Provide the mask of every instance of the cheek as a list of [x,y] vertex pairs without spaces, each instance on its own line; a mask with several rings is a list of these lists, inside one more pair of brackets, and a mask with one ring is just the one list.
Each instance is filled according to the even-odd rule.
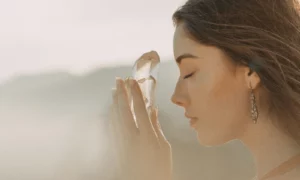
[[243,84],[236,79],[237,78],[230,76],[232,75],[225,75],[224,73],[224,75],[215,80],[213,84],[211,84],[209,91],[207,96],[209,97],[208,103],[210,103],[211,107],[212,108],[216,109],[225,121],[228,121],[225,123],[240,121],[242,117],[243,119],[247,109],[247,94],[244,90]]
[[194,101],[199,98],[205,98],[213,91],[219,87],[217,87],[215,86],[219,83],[215,80],[218,79],[214,77],[214,74],[207,72],[200,72],[196,74],[195,75],[188,83],[188,89],[191,96]]
[[193,112],[198,112],[204,110],[206,106],[209,101],[209,95],[213,86],[214,82],[213,77],[211,74],[204,72],[200,72],[196,74],[195,75],[192,79],[189,80],[188,85],[188,91],[189,95],[191,98],[191,108]]
[[202,81],[195,83],[190,82],[189,88],[189,92],[191,97],[191,109],[199,119],[199,123],[197,124],[197,128],[198,139],[205,144],[222,144],[236,138],[244,128],[245,111],[245,99],[247,96],[240,91],[241,87],[240,83],[236,81],[233,77],[222,75],[217,77],[212,75],[207,75],[202,77],[201,76]]
[[206,119],[220,123],[220,119],[224,119],[227,121],[234,121],[239,113],[246,113],[242,110],[247,108],[244,107],[246,95],[241,92],[240,83],[231,75],[226,73],[222,73],[218,74],[214,73],[200,73],[188,82],[188,88],[191,99],[191,108],[194,113],[198,113],[199,117],[202,117]]
[[241,89],[240,85],[235,78],[229,75],[224,74],[224,75],[219,77],[215,79],[211,85],[207,96],[209,98],[208,102],[211,109],[215,109],[218,113],[215,114],[215,118],[222,118],[224,122],[230,124],[231,121],[238,121],[238,117],[243,108],[243,103],[239,102],[240,100],[244,99]]

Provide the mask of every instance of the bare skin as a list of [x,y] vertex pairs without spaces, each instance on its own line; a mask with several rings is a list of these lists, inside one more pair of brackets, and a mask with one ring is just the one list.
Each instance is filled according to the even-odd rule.
[[[160,127],[157,117],[157,109],[154,107],[151,108],[150,118],[148,115],[143,95],[137,81],[132,79],[124,80],[118,78],[116,81],[116,89],[113,90],[113,105],[111,108],[111,126],[112,138],[111,140],[116,157],[119,170],[119,179],[130,180],[154,180],[152,179],[161,180],[171,180],[172,173],[171,148],[170,144],[165,138]],[[131,111],[128,99],[129,93],[132,95],[134,107],[134,112]],[[146,57],[150,53],[145,53],[142,57]],[[136,123],[133,117],[133,112],[136,117]]]
[[[174,36],[174,53],[175,59],[182,57],[180,62],[177,62],[180,73],[177,84],[171,99],[177,105],[185,109],[185,114],[191,121],[191,125],[197,134],[198,140],[201,145],[208,146],[218,146],[237,139],[246,145],[250,150],[255,158],[257,171],[257,179],[261,180],[263,176],[287,160],[299,154],[300,154],[300,148],[293,139],[287,136],[272,125],[272,121],[267,114],[262,111],[259,96],[262,92],[260,77],[254,72],[249,75],[250,69],[245,66],[236,66],[230,60],[221,50],[215,47],[207,46],[203,45],[192,40],[184,30],[180,23],[176,28]],[[125,89],[124,81],[118,80],[119,85],[114,95],[114,104],[112,113],[117,121],[112,121],[117,123],[114,127],[123,133],[118,139],[120,148],[117,149],[120,156],[122,173],[123,179],[134,179],[138,180],[146,178],[150,180],[154,179],[165,180],[171,179],[171,148],[162,133],[155,114],[148,118],[141,92],[137,86],[131,86],[131,93],[135,98],[134,104],[137,108],[134,113],[137,115],[137,122],[142,125],[137,128],[133,122]],[[298,180],[300,176],[300,161],[299,165],[291,169],[285,174],[267,178],[267,180]],[[251,105],[249,98],[252,87],[258,103],[259,117],[256,124],[251,120]],[[155,166],[160,163],[164,166]],[[141,160],[143,161],[134,161],[131,159]],[[136,171],[132,171],[129,169],[135,169]],[[122,151],[123,147],[127,150]],[[126,140],[128,136],[130,140]]]
[[[258,179],[288,159],[300,153],[300,147],[289,137],[273,126],[270,119],[264,112],[260,111],[258,122],[254,124],[250,117],[250,87],[252,87],[259,103],[258,94],[261,93],[260,78],[255,72],[248,76],[250,69],[245,66],[235,66],[225,54],[219,49],[215,47],[204,46],[192,40],[184,30],[181,24],[176,29],[174,36],[174,53],[175,59],[184,54],[188,53],[197,57],[183,59],[178,65],[180,72],[180,76],[175,90],[172,99],[174,103],[184,108],[187,116],[193,117],[193,126],[197,134],[200,144],[207,146],[213,146],[220,145],[235,139],[241,140],[251,151],[256,161],[257,173]],[[293,169],[287,174],[272,179],[280,178],[287,180],[299,179],[300,175],[300,165]],[[258,111],[261,109],[258,103]],[[186,76],[192,74],[192,76]]]

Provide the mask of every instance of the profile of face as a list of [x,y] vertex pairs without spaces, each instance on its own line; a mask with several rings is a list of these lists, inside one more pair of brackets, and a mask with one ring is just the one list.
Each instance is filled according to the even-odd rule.
[[192,118],[191,125],[197,133],[199,143],[206,146],[214,146],[223,144],[231,140],[239,138],[246,129],[248,125],[252,123],[250,116],[250,104],[249,97],[250,93],[249,78],[248,74],[250,70],[247,66],[236,66],[225,53],[218,48],[201,44],[195,41],[185,32],[183,24],[178,24],[174,34],[173,44],[174,56],[178,61],[177,63],[180,73],[172,98],[172,102],[184,108],[187,117]]

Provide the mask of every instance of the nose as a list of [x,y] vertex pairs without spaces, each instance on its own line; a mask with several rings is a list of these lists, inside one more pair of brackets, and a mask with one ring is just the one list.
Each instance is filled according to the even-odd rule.
[[187,94],[184,89],[181,83],[180,85],[180,82],[177,82],[174,92],[171,98],[171,101],[175,104],[179,106],[185,107],[186,105],[187,107],[188,101]]
[[171,98],[171,101],[175,104],[179,106],[183,106],[182,100],[181,102],[180,99],[174,94],[176,93],[174,93]]

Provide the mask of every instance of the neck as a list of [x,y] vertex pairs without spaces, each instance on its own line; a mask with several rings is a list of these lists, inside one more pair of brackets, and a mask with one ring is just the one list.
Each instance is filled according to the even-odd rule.
[[259,119],[258,124],[251,124],[247,127],[245,132],[240,139],[250,150],[254,158],[257,172],[258,180],[262,177],[284,162],[300,153],[300,146],[292,139],[272,125],[273,124],[266,121]]

